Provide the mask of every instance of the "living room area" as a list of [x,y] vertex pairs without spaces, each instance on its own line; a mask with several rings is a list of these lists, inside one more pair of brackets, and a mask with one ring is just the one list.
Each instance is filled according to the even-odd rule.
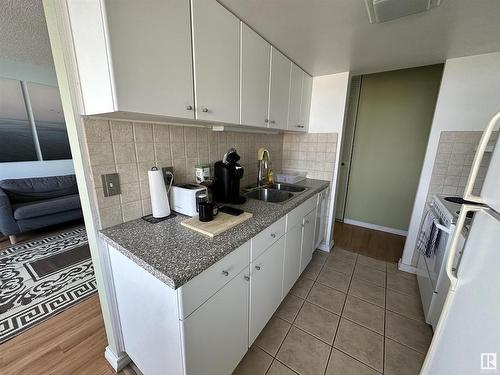
[[[97,288],[74,166],[42,5],[39,1],[12,1],[1,8],[0,17],[0,250],[0,373],[34,373],[30,368],[30,361],[39,362],[46,350],[55,353],[52,342],[62,343],[59,334],[72,332],[73,325],[84,329],[87,320],[102,329],[103,324],[96,292]],[[75,318],[71,322],[61,314],[77,304],[85,305],[93,315],[81,315],[82,322]],[[105,342],[103,337],[94,343],[98,347]],[[72,348],[68,346],[64,349],[70,354]]]

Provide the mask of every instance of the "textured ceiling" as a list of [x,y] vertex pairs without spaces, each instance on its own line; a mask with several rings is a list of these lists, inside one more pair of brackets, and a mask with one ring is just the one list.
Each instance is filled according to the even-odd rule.
[[46,24],[41,0],[0,0],[0,58],[46,67],[52,67],[53,63]]
[[314,75],[330,74],[349,70],[355,73],[366,73],[442,62],[448,58],[500,51],[500,0],[443,0],[440,6],[429,11],[405,17],[381,24],[370,24],[364,0],[218,0],[285,53],[303,68]]

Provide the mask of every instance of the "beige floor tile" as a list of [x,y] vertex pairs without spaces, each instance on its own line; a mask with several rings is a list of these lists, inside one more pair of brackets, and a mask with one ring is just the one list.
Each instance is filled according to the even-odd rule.
[[323,264],[318,262],[314,263],[315,262],[310,262],[303,272],[302,276],[304,276],[304,277],[312,280],[316,280],[323,266]]
[[342,316],[376,332],[382,335],[384,334],[384,309],[371,303],[366,302],[352,295],[347,297]]
[[306,301],[303,305],[294,323],[294,325],[300,328],[310,334],[322,340],[331,345],[332,345],[339,320],[339,316],[332,313],[316,305],[314,305]]
[[385,287],[386,279],[386,273],[384,272],[368,266],[357,263],[354,272],[354,278],[363,279],[361,280],[367,281],[374,284],[378,286]]
[[338,247],[334,247],[330,253],[330,257],[333,256],[335,257],[342,258],[345,260],[349,260],[354,261],[358,258],[358,254]]
[[400,275],[400,273],[387,273],[387,289],[391,289],[397,291],[401,293],[419,296],[419,292],[418,283],[416,277],[412,278],[405,276]]
[[386,272],[386,262],[381,260],[376,259],[362,255],[358,255],[357,262],[357,264],[360,264],[371,267],[383,272]]
[[424,322],[424,318],[421,301],[419,296],[415,296],[403,294],[392,290],[387,290],[387,296],[386,309],[398,313],[407,317],[419,320]]
[[381,372],[383,365],[383,345],[384,340],[383,336],[350,321],[342,318],[339,327],[334,343],[334,347],[344,352],[367,365]]
[[288,367],[302,375],[320,375],[324,374],[330,351],[330,346],[316,338],[297,328],[292,326],[287,336],[278,353],[276,358]]
[[301,307],[304,302],[304,300],[293,295],[288,294],[284,299],[278,308],[275,314],[278,317],[290,323],[293,323]]
[[278,350],[290,328],[291,324],[275,316],[270,319],[270,320],[259,335],[255,341],[254,344],[264,350],[271,355],[275,356]]
[[420,371],[425,357],[426,356],[389,339],[386,339],[385,346],[385,365],[384,374],[389,375],[418,375]]
[[353,257],[342,253],[337,253],[335,252],[330,254],[330,255],[325,263],[338,262],[342,262],[350,264],[354,266],[356,262],[357,257]]
[[400,275],[401,276],[406,278],[415,279],[416,277],[416,275],[408,272],[401,271],[398,269],[398,265],[397,263],[387,262],[387,273],[391,273]]
[[329,253],[324,251],[319,250],[315,250],[312,255],[312,259],[311,262],[313,263],[324,264],[327,259],[329,255]]
[[334,257],[329,257],[325,264],[325,266],[334,270],[351,276],[354,270],[355,262],[353,261],[348,261]]
[[390,311],[387,311],[386,320],[386,335],[387,337],[407,346],[423,354],[426,354],[433,335],[431,327],[425,323],[396,314]]
[[311,288],[314,283],[314,281],[302,275],[299,278],[296,282],[292,288],[289,293],[301,298],[304,299],[306,298]]
[[344,303],[346,296],[347,295],[337,290],[321,284],[315,283],[308,296],[306,300],[321,307],[339,315],[341,314]]
[[371,303],[373,303],[381,307],[385,307],[385,296],[386,290],[382,287],[377,286],[374,284],[358,279],[353,278],[351,282],[348,294],[359,298]]
[[351,276],[336,271],[328,267],[323,267],[323,268],[317,280],[320,283],[331,287],[343,292],[347,292]]
[[336,349],[333,349],[330,358],[326,375],[378,375],[379,373],[371,368],[358,361]]
[[272,362],[273,358],[258,347],[252,346],[238,365],[233,373],[235,375],[265,375]]
[[298,374],[287,367],[277,360],[274,360],[266,375],[295,375]]

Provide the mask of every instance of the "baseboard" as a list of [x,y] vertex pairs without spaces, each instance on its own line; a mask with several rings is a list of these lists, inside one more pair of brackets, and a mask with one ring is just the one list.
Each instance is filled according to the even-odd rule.
[[124,353],[119,357],[113,352],[109,346],[107,346],[105,350],[105,357],[108,362],[113,368],[116,372],[118,372],[122,370],[125,366],[129,364],[131,360],[128,356],[128,355]]
[[329,245],[327,242],[321,242],[317,248],[320,250],[327,252],[330,252],[334,245],[334,241],[332,240]]
[[369,223],[359,221],[345,218],[344,223],[348,224],[362,227],[376,230],[394,234],[403,236],[407,236],[408,232],[403,230],[387,227]]
[[413,266],[402,263],[402,259],[400,259],[398,263],[398,268],[401,272],[402,271],[415,274],[417,273],[417,268]]

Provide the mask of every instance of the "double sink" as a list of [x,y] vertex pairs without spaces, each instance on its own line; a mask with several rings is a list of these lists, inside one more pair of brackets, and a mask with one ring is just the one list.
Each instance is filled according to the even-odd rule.
[[282,203],[287,201],[292,198],[297,194],[304,192],[307,188],[299,186],[279,183],[268,185],[256,188],[244,194],[245,197],[262,201],[266,202],[277,203]]

